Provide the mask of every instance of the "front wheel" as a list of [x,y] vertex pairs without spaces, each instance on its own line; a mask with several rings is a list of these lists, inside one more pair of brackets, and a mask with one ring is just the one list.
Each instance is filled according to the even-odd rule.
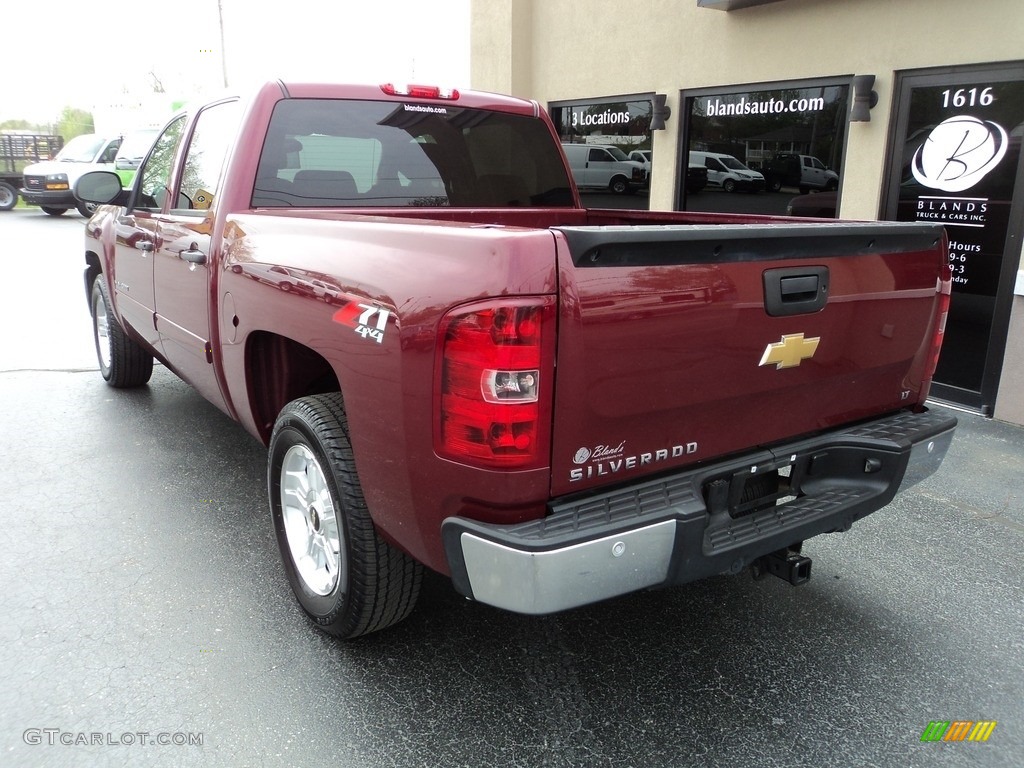
[[629,183],[624,177],[614,177],[609,185],[610,191],[618,195],[626,194],[629,190]]
[[271,436],[268,464],[268,489],[272,516],[285,573],[304,612],[325,632],[347,639],[384,629],[406,618],[416,605],[422,577],[422,566],[384,540],[374,528],[355,470],[344,404],[340,392],[295,399],[282,410]]
[[16,189],[11,185],[6,182],[0,181],[0,211],[7,211],[13,209],[17,203],[18,199],[18,194]]
[[45,206],[41,206],[42,211],[48,215],[53,216],[62,216],[69,209],[65,208],[61,208]]
[[101,375],[109,385],[118,388],[129,388],[143,385],[149,381],[153,368],[153,357],[133,340],[126,335],[113,314],[106,284],[102,274],[98,274],[93,280],[90,300],[94,341]]
[[77,211],[85,218],[91,218],[97,207],[97,204],[91,203],[79,202],[76,206]]
[[736,189],[736,184],[734,180],[730,179],[726,179],[722,184],[723,190],[728,193],[733,193]]

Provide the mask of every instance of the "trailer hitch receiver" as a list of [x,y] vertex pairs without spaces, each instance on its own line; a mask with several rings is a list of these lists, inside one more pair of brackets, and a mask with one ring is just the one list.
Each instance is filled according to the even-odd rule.
[[759,579],[769,573],[782,579],[792,585],[799,586],[810,580],[812,561],[809,557],[801,555],[798,547],[796,548],[782,549],[757,559],[752,565],[753,574],[755,579]]

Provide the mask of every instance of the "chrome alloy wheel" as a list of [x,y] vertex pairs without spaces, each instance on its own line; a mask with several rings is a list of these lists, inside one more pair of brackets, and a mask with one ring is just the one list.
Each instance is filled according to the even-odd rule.
[[103,371],[109,371],[111,364],[111,349],[109,333],[109,319],[106,304],[100,291],[93,290],[93,310],[97,353]]
[[299,444],[288,448],[281,466],[280,487],[283,522],[291,557],[297,572],[307,588],[317,595],[323,596],[331,594],[337,587],[341,578],[341,531],[334,502],[324,473],[314,454],[305,445]]

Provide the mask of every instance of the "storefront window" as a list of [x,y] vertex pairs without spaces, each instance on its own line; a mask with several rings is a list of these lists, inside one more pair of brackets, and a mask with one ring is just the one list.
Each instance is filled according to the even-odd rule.
[[650,127],[652,109],[650,99],[628,99],[624,100],[590,100],[583,102],[566,102],[550,105],[550,113],[566,154],[585,207],[648,209],[652,150]]
[[943,224],[949,238],[949,258],[952,269],[952,299],[941,357],[935,374],[932,395],[989,413],[993,411],[1006,339],[1013,285],[1020,251],[1021,128],[1024,124],[1024,67],[995,65],[898,74],[898,101],[890,155],[884,210],[887,218]]
[[686,172],[678,185],[681,210],[835,217],[846,131],[849,85],[838,81],[820,81],[812,84],[765,89],[721,90],[697,94],[683,94],[687,110],[687,124],[683,141]]

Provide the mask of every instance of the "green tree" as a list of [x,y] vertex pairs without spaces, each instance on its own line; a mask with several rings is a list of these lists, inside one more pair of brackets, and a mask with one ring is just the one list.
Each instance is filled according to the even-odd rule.
[[21,119],[11,119],[1,122],[0,123],[0,130],[30,130],[35,127],[29,121]]
[[71,107],[65,107],[62,111],[57,123],[57,133],[64,138],[65,142],[79,135],[94,133],[94,122],[92,114],[83,110]]

